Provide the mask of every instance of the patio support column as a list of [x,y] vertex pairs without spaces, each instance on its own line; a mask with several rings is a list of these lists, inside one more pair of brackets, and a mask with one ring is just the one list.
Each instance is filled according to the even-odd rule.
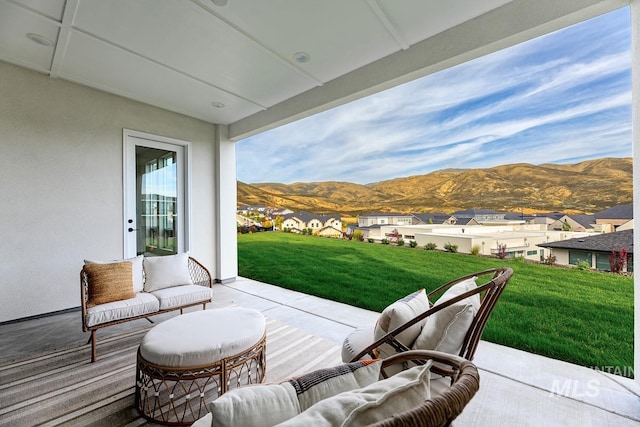
[[217,125],[215,139],[215,173],[214,216],[215,272],[213,272],[216,281],[225,283],[234,280],[237,276],[237,237],[236,214],[237,189],[236,176],[236,149],[235,142],[228,139],[228,127],[223,125]]
[[[632,139],[633,167],[634,231],[634,248],[640,247],[640,133],[640,0],[630,0],[631,26],[631,57],[632,79]],[[640,382],[640,276],[634,272],[634,370],[636,370],[635,379],[638,384]],[[634,270],[637,263],[636,252],[634,249]]]

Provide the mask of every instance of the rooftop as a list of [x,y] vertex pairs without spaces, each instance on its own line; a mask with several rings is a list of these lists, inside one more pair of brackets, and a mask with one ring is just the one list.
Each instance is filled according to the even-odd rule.
[[610,252],[613,248],[618,249],[625,247],[628,253],[633,253],[633,230],[624,230],[619,232],[599,234],[594,236],[576,238],[543,244],[539,244],[538,246],[554,248]]
[[[91,422],[113,425],[139,425],[145,423],[133,409],[133,388],[102,387],[99,392],[108,394],[99,398],[86,390],[89,384],[107,380],[109,375],[104,373],[104,364],[126,353],[130,359],[120,370],[130,376],[133,385],[135,344],[151,324],[143,320],[100,330],[98,346],[99,358],[95,364],[89,363],[87,337],[81,330],[80,312],[66,312],[54,316],[0,325],[0,340],[3,350],[0,360],[0,418],[13,421],[14,425],[46,423],[72,425],[84,425]],[[482,341],[478,349],[474,362],[479,368],[481,379],[480,390],[455,422],[457,426],[602,426],[623,426],[640,425],[640,387],[632,380],[606,372],[614,367],[587,368]],[[304,372],[340,363],[340,346],[345,336],[356,327],[375,322],[379,313],[361,309],[240,277],[234,283],[214,285],[214,301],[208,309],[237,305],[259,309],[268,319],[267,352],[267,381],[276,381]],[[77,360],[71,367],[75,375],[61,372],[69,383],[58,394],[48,389],[51,378],[60,373],[50,365],[29,381],[12,379],[8,371],[25,371],[32,361],[45,364],[50,354],[77,353]],[[129,348],[108,349],[109,341],[119,335],[131,336],[133,345]],[[60,395],[87,400],[80,409],[71,410],[73,402],[61,400]],[[177,315],[168,313],[158,320]]]

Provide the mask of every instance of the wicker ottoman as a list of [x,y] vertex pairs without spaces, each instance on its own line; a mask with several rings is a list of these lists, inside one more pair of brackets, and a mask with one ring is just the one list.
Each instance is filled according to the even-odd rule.
[[265,377],[266,325],[264,317],[258,310],[232,307],[220,309],[198,311],[181,315],[161,323],[151,329],[144,337],[138,350],[136,374],[136,407],[142,416],[157,423],[169,425],[189,425],[207,413],[206,404],[231,388],[263,382]]

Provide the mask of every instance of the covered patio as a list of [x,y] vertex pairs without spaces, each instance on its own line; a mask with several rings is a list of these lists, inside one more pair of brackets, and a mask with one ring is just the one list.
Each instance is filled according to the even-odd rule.
[[[603,426],[623,426],[640,425],[640,388],[633,380],[482,341],[474,361],[480,369],[481,388],[454,424],[460,426]],[[80,347],[83,353],[78,360],[72,363],[74,372],[83,372],[90,368],[86,338],[81,332],[79,313],[75,311],[0,327],[0,343],[5,350],[0,360],[0,417],[10,425],[88,425],[146,425],[133,408],[133,382],[113,385],[102,395],[83,392],[87,381],[96,381],[96,388],[106,379],[99,378],[92,379],[76,375],[74,380],[64,384],[64,394],[46,389],[47,385],[57,374],[58,366],[48,366],[34,378],[16,379],[16,370],[28,370],[30,365],[24,361],[46,359],[46,355]],[[345,336],[355,328],[375,321],[380,314],[244,278],[238,278],[236,282],[214,286],[214,303],[209,304],[208,309],[236,305],[258,309],[269,319],[267,350],[267,381],[276,381],[316,369],[340,364],[340,346]],[[109,338],[148,330],[149,322],[141,321],[101,331],[100,357],[95,370],[101,372],[100,364],[122,356],[123,350],[133,361],[135,349],[110,348]],[[60,405],[65,399],[65,394],[77,400]],[[162,315],[159,320],[176,315]],[[24,399],[13,401],[18,394]],[[133,362],[127,369],[133,373]]]
[[[629,8],[632,24],[634,200],[640,200],[639,122],[640,91],[640,0],[499,0],[452,2],[365,0],[354,2],[252,2],[245,0],[197,0],[177,2],[169,0],[0,0],[0,133],[3,206],[0,219],[5,228],[0,282],[3,293],[0,314],[0,341],[3,361],[87,341],[78,323],[79,289],[78,275],[84,259],[109,260],[130,257],[142,252],[135,244],[146,238],[136,204],[129,196],[137,181],[130,176],[130,151],[139,146],[170,147],[178,154],[180,189],[168,199],[171,225],[161,235],[180,251],[187,251],[210,269],[216,281],[213,306],[233,303],[262,310],[269,318],[330,344],[321,363],[335,364],[331,354],[350,329],[377,315],[238,278],[236,223],[236,141],[493,52],[622,7]],[[457,425],[631,425],[639,421],[638,383],[483,342],[475,359],[482,374],[482,388]],[[640,366],[640,328],[635,324],[635,367]],[[341,313],[338,323],[326,318],[325,305]],[[3,409],[1,414],[19,414],[21,406]],[[636,320],[640,311],[640,291],[635,296]],[[9,379],[0,382],[2,393],[8,387]],[[101,423],[99,412],[91,422]],[[112,332],[126,332],[127,325]],[[316,367],[310,362],[299,369]]]

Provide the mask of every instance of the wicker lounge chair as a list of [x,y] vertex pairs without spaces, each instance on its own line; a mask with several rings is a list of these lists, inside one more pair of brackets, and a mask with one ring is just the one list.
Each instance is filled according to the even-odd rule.
[[[320,400],[310,402],[310,406],[301,413],[299,400],[314,399],[309,396],[302,398],[293,391],[294,396],[290,399],[287,392],[283,392],[282,383],[243,387],[229,391],[210,405],[210,413],[195,422],[194,427],[214,427],[218,425],[240,425],[255,426],[284,424],[288,426],[311,425],[324,420],[323,426],[334,422],[338,419],[346,425],[360,425],[364,422],[377,427],[433,427],[448,426],[463,410],[479,389],[479,376],[476,366],[471,362],[458,356],[434,351],[410,350],[383,360],[378,372],[372,371],[363,375],[376,374],[371,384],[355,389],[343,389],[331,395],[331,388],[341,388],[356,381],[340,379],[329,387],[326,382],[333,381],[342,376],[346,377],[355,375],[351,369],[345,369],[346,364],[305,374],[301,392],[315,395]],[[404,380],[394,382],[379,380],[379,373],[394,367],[404,370],[407,375]],[[445,368],[448,374],[439,377],[435,372],[433,362]],[[415,366],[429,364],[425,377],[423,371],[409,370]],[[429,381],[426,389],[422,389],[424,378]],[[398,379],[403,373],[393,377]],[[371,411],[366,415],[362,411]],[[227,400],[221,405],[220,400]],[[273,399],[281,399],[279,403]]]
[[[476,366],[471,362],[461,357],[439,352],[423,350],[410,350],[390,357],[384,360],[382,366],[383,371],[390,366],[401,364],[406,367],[408,363],[424,363],[429,360],[437,362],[439,367],[444,368],[450,380],[450,386],[445,386],[437,393],[434,389],[434,382],[448,381],[447,377],[437,380],[432,379],[432,396],[421,405],[402,413],[396,414],[392,417],[374,424],[375,427],[430,427],[449,426],[453,420],[457,417],[479,389],[479,376]],[[432,371],[436,370],[434,365]]]
[[[480,282],[490,275],[491,279],[486,283],[476,286],[471,290],[462,293],[444,302],[435,304],[428,302],[430,308],[412,318],[380,338],[375,340],[372,332],[373,328],[357,330],[346,339],[343,348],[343,360],[347,362],[372,357],[380,357],[379,347],[388,344],[385,348],[399,353],[408,351],[412,348],[419,350],[434,350],[434,348],[416,348],[412,343],[402,342],[397,337],[402,333],[433,315],[471,296],[478,294],[480,299],[480,304],[463,339],[461,348],[457,355],[469,360],[473,359],[478,344],[486,324],[499,297],[513,274],[513,269],[506,267],[500,267],[470,274],[452,281],[445,284],[428,294],[429,302],[455,285],[475,277]],[[381,356],[388,357],[388,353]]]

